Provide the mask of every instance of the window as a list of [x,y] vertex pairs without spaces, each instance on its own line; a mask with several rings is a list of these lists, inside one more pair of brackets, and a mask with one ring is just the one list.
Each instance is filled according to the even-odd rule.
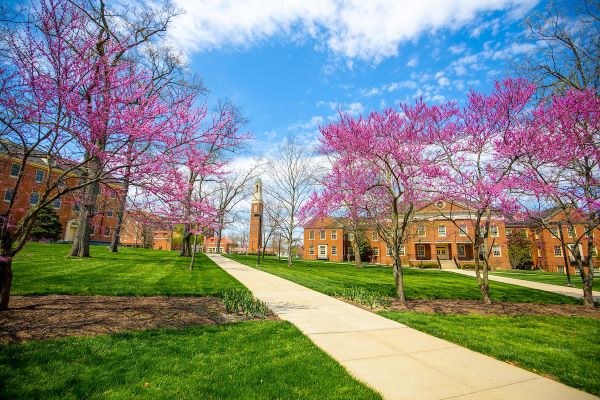
[[459,227],[459,235],[462,236],[467,236],[468,230],[468,228],[466,224],[461,224]]
[[315,232],[311,230],[310,232],[309,230],[309,240],[314,240],[315,236],[314,233]]
[[113,209],[109,209],[107,212],[107,217],[111,218],[112,216],[113,218],[113,211],[114,213]]
[[54,200],[52,204],[53,204],[53,208],[58,209],[60,209],[61,205],[61,198],[58,198]]
[[111,191],[110,194],[110,198],[115,199],[116,197],[116,193],[115,191]]
[[13,197],[14,189],[7,189],[4,196],[4,201],[9,203],[11,201]]
[[418,225],[417,231],[417,235],[420,236],[426,236],[426,233],[425,226],[421,226],[423,225],[419,226]]
[[386,246],[386,254],[388,257],[392,255],[392,253],[391,248]]
[[499,245],[496,245],[492,246],[492,253],[494,257],[500,257],[501,255],[501,249]]
[[505,228],[505,233],[507,237],[511,235],[512,233],[512,229],[507,228],[506,230]]
[[348,234],[348,238],[350,241],[354,241],[355,236],[354,233],[350,233]]
[[379,249],[378,247],[374,247],[373,250],[373,256],[378,257],[379,255]]
[[337,246],[332,246],[331,250],[331,254],[333,255],[337,255]]
[[539,233],[537,230],[534,235],[535,240],[536,239],[537,239],[541,238],[539,237]]
[[372,232],[371,237],[372,241],[377,241],[379,240],[378,235],[378,233],[376,232]]
[[564,274],[565,273],[565,269],[564,266],[558,266],[558,273]]
[[446,204],[442,201],[438,201],[434,204],[436,204],[436,207],[440,208],[440,209],[444,207],[445,205]]
[[443,226],[438,226],[438,235],[441,236],[446,236],[446,226],[441,225]]
[[332,230],[331,233],[331,239],[333,240],[337,240],[337,232],[336,230]]
[[104,227],[104,235],[105,237],[109,237],[110,236],[111,228],[107,226],[108,227]]
[[35,182],[37,183],[41,183],[44,181],[45,173],[43,170],[36,170],[35,178]]
[[403,244],[400,248],[399,253],[400,256],[405,256],[405,247]]
[[542,257],[542,250],[541,248],[537,248],[537,253],[538,257]]
[[549,228],[550,234],[551,232],[552,237],[557,238],[559,238],[560,237],[558,228],[554,227],[555,228]]
[[314,253],[314,245],[310,245],[312,246],[309,246],[309,255],[314,255],[315,251]]
[[425,256],[425,246],[420,244],[418,245],[417,246],[417,256],[420,258],[424,258]]
[[559,257],[563,255],[562,248],[561,246],[554,246],[554,255],[557,257]]
[[499,237],[499,229],[497,225],[491,225],[490,228],[490,233],[492,237]]
[[567,229],[567,234],[569,238],[571,238],[575,237],[576,233],[575,228],[569,226]]
[[39,193],[37,192],[33,192],[30,197],[30,205],[37,205],[39,201]]
[[319,255],[322,256],[326,256],[327,250],[327,246],[325,245],[320,245],[319,248]]
[[326,231],[322,230],[321,232],[320,230],[320,238],[321,240],[325,240],[326,238]]
[[16,163],[11,164],[10,175],[12,177],[18,177],[21,170],[21,165]]
[[77,212],[81,211],[80,210],[80,205],[77,203],[75,203],[73,207],[73,210]]
[[466,246],[463,244],[459,244],[458,243],[457,248],[458,257],[466,257]]
[[592,255],[595,257],[599,256],[598,255],[597,247],[595,246],[593,246],[592,251]]

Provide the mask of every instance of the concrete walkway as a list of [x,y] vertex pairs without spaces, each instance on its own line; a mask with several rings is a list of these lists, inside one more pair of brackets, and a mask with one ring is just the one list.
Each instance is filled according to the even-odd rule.
[[255,296],[265,302],[279,317],[292,323],[307,335],[315,344],[334,358],[354,376],[379,392],[387,399],[535,399],[591,399],[595,397],[551,380],[421,332],[276,276],[241,264],[218,255],[208,255],[212,260],[251,290]]
[[[578,288],[537,282],[520,279],[506,277],[493,275],[489,274],[489,280],[511,284],[555,293],[576,298],[583,299],[583,294],[582,289]],[[474,277],[476,277],[475,271],[454,269],[447,269],[443,271],[456,273]],[[600,299],[600,292],[596,291],[591,292],[596,300]]]

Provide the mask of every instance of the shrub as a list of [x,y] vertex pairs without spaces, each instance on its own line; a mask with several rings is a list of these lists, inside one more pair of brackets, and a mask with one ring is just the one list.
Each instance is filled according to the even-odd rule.
[[358,287],[350,287],[334,293],[334,296],[354,301],[367,306],[371,308],[378,306],[385,307],[389,307],[391,304],[391,299],[388,297],[376,292],[372,292]]
[[54,211],[50,205],[40,208],[40,210],[36,218],[31,233],[31,238],[34,240],[58,240],[62,231],[62,226],[58,214]]
[[414,266],[421,269],[438,269],[440,268],[438,263],[415,263]]
[[227,312],[238,314],[241,313],[246,316],[265,317],[267,313],[268,309],[265,303],[253,297],[252,293],[250,291],[243,289],[226,289],[221,292],[221,297],[225,305]]

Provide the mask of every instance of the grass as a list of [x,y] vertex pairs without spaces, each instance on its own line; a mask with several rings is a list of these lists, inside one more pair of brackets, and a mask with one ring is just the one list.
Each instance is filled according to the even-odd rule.
[[[281,277],[329,295],[345,291],[352,288],[360,288],[387,296],[393,297],[395,293],[395,287],[391,268],[379,266],[366,266],[360,269],[345,263],[324,263],[296,260],[291,268],[287,267],[286,261],[270,257],[261,262],[261,269]],[[437,270],[423,270],[408,268],[404,270],[404,280],[407,299],[464,299],[481,300],[476,278]],[[581,303],[576,299],[552,293],[496,282],[490,282],[491,296],[494,301],[502,301],[558,304],[569,303]],[[252,267],[256,267],[256,260],[255,256],[235,255],[229,255],[230,258]]]
[[467,315],[444,315],[409,312],[380,312],[382,316],[395,320],[419,330],[447,340],[481,353],[486,354],[501,360],[514,363],[521,367],[540,374],[551,375],[567,385],[584,390],[595,395],[600,395],[600,319],[572,317],[527,316],[511,317]]
[[220,326],[196,327],[179,330],[149,330],[103,336],[70,338],[0,347],[0,398],[23,399],[200,399],[289,399],[293,398],[362,399],[380,399],[379,395],[355,380],[338,364],[320,350],[306,337],[289,323],[280,321],[253,321]]
[[[540,271],[510,270],[504,271],[495,271],[491,272],[492,275],[496,275],[506,277],[531,281],[556,285],[563,286],[567,286],[567,281],[566,274],[555,273]],[[579,274],[571,274],[571,278],[572,286],[578,288],[582,289],[582,282]]]
[[177,252],[129,248],[120,248],[118,253],[112,253],[104,246],[91,246],[91,258],[82,259],[68,256],[70,246],[65,244],[53,244],[29,243],[17,256],[13,263],[14,276],[12,294],[17,295],[52,294],[86,295],[141,296],[194,296],[217,295],[224,289],[233,288],[244,288],[241,284],[220,268],[205,255],[198,254],[193,272],[188,270],[190,258],[179,257]]

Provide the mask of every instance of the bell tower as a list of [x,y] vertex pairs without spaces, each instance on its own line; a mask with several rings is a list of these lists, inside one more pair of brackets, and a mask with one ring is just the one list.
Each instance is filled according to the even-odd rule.
[[262,187],[262,182],[259,177],[255,183],[254,193],[251,204],[250,227],[248,250],[249,253],[257,253],[262,245],[262,226],[263,210]]

